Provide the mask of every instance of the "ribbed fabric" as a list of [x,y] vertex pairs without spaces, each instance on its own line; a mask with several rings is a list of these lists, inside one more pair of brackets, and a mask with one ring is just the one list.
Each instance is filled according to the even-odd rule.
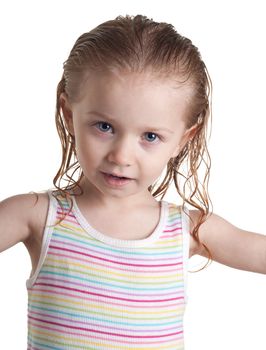
[[[27,280],[28,298],[28,350],[63,350],[67,349],[110,350],[123,350],[127,349],[142,350],[183,350],[183,317],[186,300],[185,293],[185,268],[188,253],[184,238],[186,234],[182,228],[182,215],[180,207],[162,201],[160,220],[155,230],[148,238],[140,240],[122,240],[109,237],[97,231],[89,225],[78,208],[74,198],[74,207],[60,224],[56,223],[62,216],[62,210],[55,199],[50,194],[50,203],[47,224],[44,234],[41,256],[36,270],[33,276]],[[63,205],[67,209],[68,205],[65,201]]]

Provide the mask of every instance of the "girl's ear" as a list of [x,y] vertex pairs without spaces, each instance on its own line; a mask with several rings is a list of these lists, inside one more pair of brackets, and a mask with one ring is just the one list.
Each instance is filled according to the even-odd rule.
[[196,124],[189,129],[187,129],[182,137],[180,142],[177,147],[172,157],[177,157],[180,152],[186,145],[189,141],[193,139],[194,135],[196,134],[198,129],[198,125]]
[[74,136],[73,117],[73,115],[70,103],[69,102],[67,95],[63,92],[60,96],[59,98],[60,104],[61,110],[62,108],[63,117],[67,127],[68,132],[73,136]]

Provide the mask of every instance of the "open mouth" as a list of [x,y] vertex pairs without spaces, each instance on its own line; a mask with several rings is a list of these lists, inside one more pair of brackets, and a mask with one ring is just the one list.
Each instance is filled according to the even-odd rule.
[[129,179],[129,178],[121,176],[122,177],[110,174],[106,174],[116,179]]
[[108,184],[112,186],[121,186],[129,183],[132,179],[127,177],[121,176],[119,176],[103,172],[102,173],[103,175],[105,180],[107,183]]
[[103,174],[111,177],[117,179],[127,179],[129,180],[132,179],[124,176],[120,176],[116,174],[104,172],[102,172]]

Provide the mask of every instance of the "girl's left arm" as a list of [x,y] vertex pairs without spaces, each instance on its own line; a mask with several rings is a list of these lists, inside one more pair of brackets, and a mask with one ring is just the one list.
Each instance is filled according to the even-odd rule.
[[[199,238],[209,249],[212,255],[213,260],[231,267],[243,270],[266,274],[266,235],[246,231],[236,227],[217,215],[213,214],[199,227]],[[197,254],[208,257],[208,255],[204,248],[199,246],[191,235],[190,256]],[[199,214],[198,210],[191,210],[190,215],[193,222],[197,222]]]

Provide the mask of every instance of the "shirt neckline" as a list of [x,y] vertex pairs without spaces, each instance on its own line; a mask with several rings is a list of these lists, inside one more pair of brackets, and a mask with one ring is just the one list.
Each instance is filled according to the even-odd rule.
[[164,200],[159,201],[160,205],[160,214],[159,221],[157,225],[151,234],[147,237],[143,239],[131,240],[127,240],[115,238],[107,235],[97,230],[93,227],[89,223],[80,210],[78,206],[76,201],[75,196],[72,195],[73,204],[72,211],[80,225],[85,230],[87,234],[104,243],[112,246],[121,247],[127,247],[132,248],[139,247],[143,247],[147,246],[156,241],[159,237],[165,226],[167,215],[168,217],[168,206],[167,202],[163,201]]

